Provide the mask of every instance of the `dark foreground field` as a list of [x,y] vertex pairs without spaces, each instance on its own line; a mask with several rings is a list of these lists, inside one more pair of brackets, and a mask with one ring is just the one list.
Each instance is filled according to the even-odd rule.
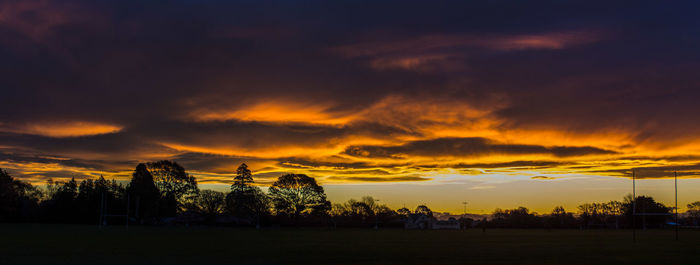
[[631,243],[631,231],[525,230],[497,230],[439,231],[292,229],[262,229],[155,227],[132,227],[127,231],[122,227],[112,227],[100,230],[93,226],[46,225],[0,225],[0,264],[370,264],[700,264],[700,231],[681,231],[680,241],[673,241],[671,231],[640,231],[637,243]]

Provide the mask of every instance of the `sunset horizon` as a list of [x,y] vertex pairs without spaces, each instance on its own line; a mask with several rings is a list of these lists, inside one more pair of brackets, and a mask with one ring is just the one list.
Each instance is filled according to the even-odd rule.
[[681,206],[696,200],[700,187],[700,134],[696,66],[698,35],[693,12],[662,5],[624,6],[631,11],[618,14],[618,4],[517,3],[506,16],[496,3],[464,3],[453,9],[416,2],[402,3],[397,14],[387,2],[366,10],[361,3],[302,5],[284,2],[276,5],[182,1],[165,6],[153,4],[111,5],[72,0],[65,3],[32,0],[3,3],[0,16],[4,103],[0,107],[0,167],[18,179],[41,187],[50,179],[57,181],[103,177],[128,182],[137,163],[165,160],[178,161],[202,186],[226,191],[240,163],[249,165],[256,183],[266,188],[284,173],[307,174],[328,188],[328,198],[342,200],[371,195],[392,206],[428,204],[442,211],[459,213],[465,200],[471,210],[488,213],[497,208],[528,207],[542,214],[561,204],[572,211],[581,202],[619,200],[631,192],[631,172],[636,169],[641,189],[667,203],[672,199],[672,173],[677,172],[681,184],[679,200]]

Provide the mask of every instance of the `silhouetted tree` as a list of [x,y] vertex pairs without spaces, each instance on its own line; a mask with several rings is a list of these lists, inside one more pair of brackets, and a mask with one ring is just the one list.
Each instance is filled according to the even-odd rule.
[[371,196],[364,196],[361,198],[361,202],[365,204],[370,210],[372,213],[376,213],[379,209],[381,205]]
[[531,228],[542,227],[542,223],[540,222],[535,214],[529,212],[529,209],[523,207],[519,207],[515,209],[510,209],[504,210],[500,209],[496,209],[492,215],[493,219],[490,223],[497,227],[508,228]]
[[622,217],[624,213],[624,205],[622,202],[618,201],[610,201],[605,204],[604,208],[607,215],[609,217],[611,216],[614,221],[615,226],[614,224],[615,229],[619,229],[621,225],[621,222],[620,217]]
[[378,201],[370,196],[364,196],[360,201],[353,199],[351,199],[342,204],[333,204],[330,214],[333,219],[334,224],[339,224],[356,227],[368,226],[370,224],[377,227],[379,223],[385,224],[383,223],[399,222],[398,214],[385,205],[377,203]]
[[222,192],[211,190],[201,190],[194,198],[192,202],[188,203],[188,210],[196,212],[200,214],[204,215],[209,218],[212,218],[224,212],[226,206],[225,201],[226,194]]
[[346,210],[343,204],[337,203],[333,203],[328,213],[330,215],[333,226],[337,228],[338,224],[343,222],[345,217],[344,215],[346,211]]
[[547,227],[552,228],[573,228],[577,226],[577,221],[573,214],[568,212],[562,206],[558,206],[554,208],[547,221],[548,222]]
[[276,211],[280,214],[287,215],[295,218],[304,213],[314,214],[315,213],[326,213],[330,208],[330,203],[326,198],[323,187],[319,186],[314,179],[303,174],[287,174],[280,177],[269,189],[269,195]]
[[196,180],[194,177],[186,173],[185,169],[177,163],[172,161],[165,160],[146,164],[148,169],[153,177],[154,182],[160,193],[159,209],[159,213],[164,216],[175,216],[181,210],[181,206],[188,200],[195,196],[199,192]]
[[370,196],[363,196],[361,200],[364,204],[368,206],[370,210],[370,214],[373,215],[375,226],[378,226],[381,221],[381,223],[389,221],[394,218],[398,217],[395,211],[394,211],[384,204],[380,204],[377,200]]
[[423,214],[432,218],[433,217],[433,213],[431,209],[424,205],[419,205],[414,211],[415,214]]
[[396,211],[397,213],[398,214],[402,216],[406,216],[412,212],[408,209],[409,208],[404,207],[402,208],[401,208]]
[[693,225],[698,225],[700,222],[700,201],[696,201],[696,202],[689,203],[687,206],[688,210],[687,212],[690,220]]
[[146,219],[158,218],[158,202],[160,198],[160,193],[155,184],[153,177],[145,164],[142,163],[137,165],[132,177],[131,181],[127,188],[127,192],[131,195],[134,214],[132,215],[140,222]]
[[418,229],[429,229],[433,221],[437,219],[433,216],[433,212],[426,205],[420,205],[416,207],[413,213],[407,212],[406,216],[402,216],[402,218],[406,224],[405,228]]
[[585,203],[578,206],[580,220],[583,227],[590,228],[613,228],[618,229],[626,223],[630,224],[631,218],[623,218],[628,207],[631,207],[631,195],[628,195],[625,199],[625,203],[618,201],[611,201],[604,203]]
[[367,202],[361,201],[357,201],[351,198],[345,205],[346,210],[346,214],[352,217],[357,218],[364,222],[366,218],[374,216],[374,212],[371,206],[366,203]]
[[554,216],[558,216],[565,215],[566,213],[565,208],[564,210],[563,206],[557,206],[553,209],[552,214]]
[[260,188],[252,186],[242,187],[234,189],[227,195],[225,200],[226,204],[226,210],[232,215],[236,217],[246,219],[259,224],[261,218],[263,218],[269,214],[270,201],[265,193]]
[[226,209],[233,216],[249,220],[259,226],[262,218],[269,216],[270,201],[266,194],[259,188],[251,185],[254,183],[252,176],[252,173],[248,168],[246,164],[241,164],[236,171],[237,172],[234,178],[234,182],[231,186],[231,192],[226,195]]
[[[627,218],[629,223],[632,224],[632,218],[636,218],[637,225],[643,228],[652,227],[662,227],[670,217],[670,215],[668,215],[672,209],[656,201],[651,197],[647,196],[637,196],[634,204],[631,196],[628,196],[624,204],[624,214]],[[637,216],[633,216],[633,205],[636,205],[636,213],[642,214],[647,213],[661,214],[659,215]]]
[[76,199],[76,205],[79,210],[78,218],[78,222],[85,223],[93,223],[98,219],[102,210],[109,214],[124,214],[126,210],[125,190],[123,186],[117,183],[113,179],[111,182],[101,177],[95,180],[89,179],[82,180],[78,186],[78,191]]
[[233,186],[240,186],[238,187],[248,186],[254,183],[251,170],[249,170],[247,164],[243,163],[237,168],[236,172],[236,176],[234,177],[234,181]]
[[602,224],[599,204],[595,203],[585,203],[578,206],[578,207],[583,224],[586,228],[590,227],[590,226],[598,224],[598,225]]
[[38,207],[38,203],[41,195],[39,191],[34,187],[31,184],[15,179],[4,170],[0,169],[0,221],[22,221],[28,219]]
[[75,222],[78,214],[77,200],[78,188],[78,184],[73,177],[69,182],[55,182],[49,183],[50,186],[54,186],[52,194],[50,192],[50,198],[42,203],[42,208],[46,209],[48,216],[48,220],[59,222]]

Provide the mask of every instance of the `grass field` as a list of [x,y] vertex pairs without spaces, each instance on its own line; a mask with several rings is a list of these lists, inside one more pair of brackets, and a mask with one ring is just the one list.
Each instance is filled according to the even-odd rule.
[[155,227],[131,227],[128,231],[121,227],[111,227],[101,230],[94,226],[50,225],[14,225],[1,224],[0,229],[0,264],[263,264],[670,264],[700,264],[700,231],[681,230],[680,241],[673,241],[672,231],[664,230],[639,231],[637,244],[631,242],[631,231],[527,230],[496,230],[438,231],[370,230],[348,229],[266,229]]

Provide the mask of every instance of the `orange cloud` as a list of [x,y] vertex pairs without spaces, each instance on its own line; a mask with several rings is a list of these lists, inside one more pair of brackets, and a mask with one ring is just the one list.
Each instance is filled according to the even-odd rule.
[[109,124],[101,123],[78,121],[68,121],[64,122],[33,122],[29,123],[12,125],[8,124],[2,124],[0,131],[15,133],[38,135],[58,138],[87,136],[103,134],[114,133],[121,131],[124,127]]
[[[330,103],[316,104],[301,104],[272,99],[267,103],[253,104],[229,111],[195,111],[189,116],[202,126],[183,131],[184,135],[160,138],[157,133],[149,134],[149,143],[163,148],[157,153],[150,149],[127,149],[122,159],[152,160],[175,159],[186,164],[190,160],[186,154],[212,154],[223,157],[219,163],[193,163],[192,173],[206,177],[206,183],[228,183],[226,176],[244,161],[251,161],[258,173],[273,176],[286,172],[305,173],[316,177],[325,183],[362,183],[419,181],[425,183],[440,181],[440,174],[458,174],[471,176],[497,173],[528,178],[533,175],[566,174],[625,176],[630,168],[673,166],[684,168],[683,175],[690,176],[697,174],[695,166],[699,160],[692,155],[700,155],[699,145],[690,143],[658,151],[659,146],[637,141],[632,133],[620,129],[602,130],[592,133],[559,130],[555,128],[513,127],[493,113],[508,105],[508,100],[497,96],[484,98],[478,103],[459,101],[448,98],[392,95],[383,98],[363,108],[344,109]],[[122,127],[103,123],[74,121],[70,122],[44,122],[2,127],[2,131],[45,136],[58,139],[122,132]],[[41,156],[50,162],[15,163],[18,172],[30,176],[58,174],[63,168],[80,175],[97,174],[96,170],[77,166],[59,155],[89,159],[115,159],[113,154],[99,154],[81,150]],[[225,127],[228,121],[244,121],[240,127]],[[251,124],[257,133],[246,133]],[[656,173],[652,176],[665,176],[669,174]],[[673,158],[681,155],[688,159]],[[377,131],[371,131],[375,127],[382,127]],[[225,157],[237,157],[228,161]]]
[[231,110],[209,109],[202,109],[190,114],[190,118],[200,122],[233,120],[271,122],[322,124],[337,125],[346,124],[358,115],[347,112],[333,112],[328,110],[332,107],[329,103],[324,104],[304,103],[279,100],[272,100],[257,103]]

